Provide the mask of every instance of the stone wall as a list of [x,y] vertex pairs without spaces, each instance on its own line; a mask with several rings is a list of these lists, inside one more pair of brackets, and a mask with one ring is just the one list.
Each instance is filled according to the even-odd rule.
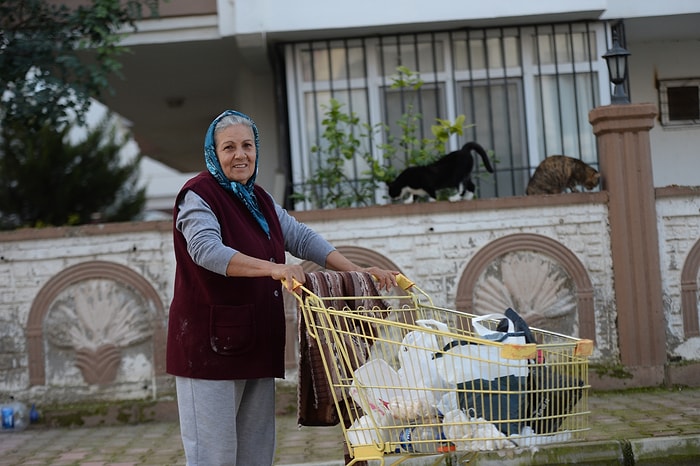
[[660,243],[661,270],[664,313],[667,325],[667,346],[669,357],[684,360],[700,360],[700,332],[698,328],[698,284],[699,280],[698,267],[700,258],[700,190],[688,190],[685,195],[679,196],[677,190],[670,188],[657,190],[657,208]]
[[88,226],[73,228],[53,228],[7,232],[0,236],[0,329],[0,347],[2,351],[0,392],[44,402],[69,402],[87,399],[137,399],[157,396],[159,388],[170,384],[169,377],[164,377],[163,350],[167,310],[173,286],[174,262],[169,221]]
[[[389,206],[294,213],[298,218],[313,227],[357,262],[398,268],[441,306],[480,313],[514,307],[534,326],[594,340],[596,348],[590,361],[604,367],[620,366],[615,285],[614,280],[608,217],[608,194],[603,192]],[[172,380],[164,371],[165,330],[174,277],[171,222],[145,222],[15,231],[0,234],[0,391],[30,401],[63,403],[84,400],[158,399],[172,395]],[[696,384],[700,349],[698,326],[698,269],[700,265],[700,199],[694,189],[667,188],[657,191],[658,232],[668,361],[670,382]],[[295,311],[291,305],[288,311],[288,368],[295,369]]]
[[[585,273],[594,296],[596,312],[595,327],[583,336],[596,340],[596,358],[613,359],[616,354],[615,340],[609,329],[614,326],[614,293],[612,285],[609,236],[607,232],[606,193],[591,194],[573,194],[557,199],[537,199],[521,197],[439,205],[397,206],[362,209],[366,215],[358,216],[353,209],[335,211],[334,218],[323,212],[301,213],[297,215],[335,244],[341,246],[349,244],[391,259],[398,269],[414,281],[431,296],[437,305],[482,314],[502,311],[511,305],[535,325],[548,320],[547,329],[579,337],[579,321],[575,316],[576,306],[566,305],[576,301],[577,291],[572,283],[575,269],[563,265],[563,256],[570,254]],[[486,283],[467,287],[463,281],[476,254],[486,254],[495,243],[502,244],[485,262],[500,269],[496,274],[501,276],[502,288],[490,290]],[[486,270],[477,270],[478,279],[493,283]],[[558,297],[554,302],[546,303],[539,299],[551,292]],[[513,244],[511,257],[504,253],[509,243]],[[510,272],[510,280],[503,280],[502,275]],[[533,282],[534,271],[538,273],[539,281]],[[552,320],[567,320],[554,326]],[[520,247],[518,243],[523,241],[529,245]],[[548,246],[550,241],[555,245],[552,251]],[[334,220],[335,216],[342,216],[342,221]],[[364,262],[371,263],[371,254]],[[568,312],[570,318],[561,318]]]

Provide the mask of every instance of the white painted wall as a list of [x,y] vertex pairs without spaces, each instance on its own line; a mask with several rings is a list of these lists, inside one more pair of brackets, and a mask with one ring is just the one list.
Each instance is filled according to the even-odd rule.
[[390,27],[403,24],[448,23],[467,20],[487,20],[507,18],[517,18],[521,22],[527,22],[529,17],[584,14],[588,17],[595,17],[603,11],[609,2],[605,0],[591,0],[569,1],[543,0],[535,2],[525,2],[514,0],[495,0],[488,2],[457,2],[449,0],[437,0],[428,4],[420,0],[357,0],[350,2],[335,0],[299,0],[292,2],[281,0],[240,0],[236,2],[235,34],[250,34],[264,31],[268,33],[292,31],[324,30],[342,28]]
[[674,15],[678,15],[690,13],[697,13],[700,6],[696,0],[667,0],[662,2],[654,0],[637,0],[633,1],[625,0],[608,0],[606,3],[606,10],[602,18],[606,19],[625,18],[655,16]]
[[[248,36],[264,39],[265,35],[304,38],[316,31],[332,36],[334,30],[356,30],[358,34],[374,27],[389,29],[395,26],[408,25],[416,30],[445,27],[447,23],[476,21],[480,26],[491,24],[512,24],[511,18],[519,24],[535,21],[582,18],[595,19],[612,19],[623,18],[629,21],[627,46],[632,54],[629,61],[632,100],[636,103],[649,102],[657,104],[656,78],[673,78],[700,77],[700,61],[694,58],[700,56],[700,36],[695,25],[700,16],[700,2],[693,0],[672,0],[665,2],[650,0],[609,0],[521,2],[512,0],[498,0],[490,2],[455,2],[443,0],[431,3],[429,7],[416,0],[387,0],[380,3],[370,0],[360,0],[353,2],[306,0],[291,2],[279,0],[239,0],[232,6],[225,0],[219,0],[219,7],[225,6],[226,16],[219,19],[223,22],[234,20],[235,26],[227,30],[239,37],[239,45],[256,44],[259,53],[264,53],[263,42],[243,39]],[[659,124],[650,132],[655,187],[672,185],[691,186],[700,185],[696,175],[700,170],[700,159],[697,155],[697,148],[700,144],[700,127],[664,128]]]
[[[638,42],[629,43],[628,48],[632,54],[629,61],[630,71],[630,84],[632,99],[635,103],[651,102],[659,106],[656,84],[658,79],[700,78],[700,60],[679,59],[679,57],[700,57],[700,31],[697,40]],[[658,118],[656,124],[650,133],[651,151],[655,187],[674,185],[691,186],[700,186],[700,151],[699,147],[700,137],[700,126],[680,127],[663,127]]]
[[[220,29],[225,34],[249,34],[340,29],[347,28],[388,27],[404,24],[445,24],[470,21],[508,23],[514,20],[523,23],[559,17],[569,19],[579,18],[600,19],[633,18],[698,13],[700,6],[696,0],[672,0],[661,2],[654,0],[545,0],[525,2],[516,0],[494,0],[487,2],[457,2],[450,0],[437,0],[428,4],[420,0],[356,0],[352,2],[337,0],[299,0],[292,2],[281,0],[238,0],[234,3],[229,0],[219,0],[220,21],[224,24]],[[232,18],[235,26],[231,27]]]
[[[440,0],[427,4],[417,0],[358,0],[351,2],[336,0],[217,0],[218,15],[146,21],[139,25],[141,33],[125,38],[125,45],[193,40],[215,40],[222,37],[235,36],[241,54],[245,59],[239,75],[244,91],[236,94],[236,107],[255,108],[255,118],[264,136],[262,149],[268,162],[261,164],[258,182],[269,190],[280,202],[284,183],[279,182],[279,173],[286,164],[278,155],[279,140],[278,121],[274,102],[272,73],[267,62],[269,38],[305,38],[338,34],[363,34],[370,30],[389,31],[395,27],[412,30],[427,30],[443,28],[456,21],[465,24],[471,21],[481,26],[575,19],[625,19],[627,24],[632,101],[657,103],[656,78],[700,77],[700,36],[695,25],[700,18],[700,0],[670,0],[662,2],[655,0],[546,0],[540,1],[496,0],[488,2],[460,2]],[[650,133],[655,186],[681,185],[700,186],[696,175],[700,170],[700,158],[696,155],[700,142],[700,128],[663,128],[658,124]],[[149,209],[170,208],[177,190],[191,174],[174,174],[165,167],[146,161],[143,169],[149,197]]]

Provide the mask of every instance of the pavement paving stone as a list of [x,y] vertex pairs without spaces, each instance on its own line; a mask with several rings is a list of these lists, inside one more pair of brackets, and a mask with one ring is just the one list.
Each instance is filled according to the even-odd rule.
[[[581,458],[595,458],[605,454],[620,454],[626,443],[650,465],[660,453],[673,460],[673,453],[696,455],[700,465],[700,388],[684,389],[675,388],[591,393],[589,399],[591,429],[583,433],[580,440],[570,445],[581,451]],[[164,422],[157,421],[138,424],[109,425],[94,427],[51,428],[40,425],[31,426],[26,431],[0,434],[0,466],[64,466],[185,466],[178,422]],[[324,466],[343,464],[342,431],[340,427],[297,427],[296,413],[287,409],[277,417],[278,441],[275,466],[310,465]]]

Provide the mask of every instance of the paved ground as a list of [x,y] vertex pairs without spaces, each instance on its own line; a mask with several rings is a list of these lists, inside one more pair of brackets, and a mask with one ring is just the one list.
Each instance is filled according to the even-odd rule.
[[[591,393],[589,403],[592,414],[591,428],[580,442],[558,446],[560,453],[574,454],[577,463],[600,464],[700,464],[700,388],[688,389],[662,389]],[[28,465],[130,466],[135,465],[184,465],[178,422],[148,422],[143,424],[100,427],[62,428],[49,428],[37,425],[20,432],[0,434],[0,466]],[[343,465],[343,458],[340,427],[297,427],[295,414],[277,416],[278,447],[275,465]],[[544,451],[524,459],[498,457],[491,463],[485,458],[472,464],[549,464],[543,460]]]

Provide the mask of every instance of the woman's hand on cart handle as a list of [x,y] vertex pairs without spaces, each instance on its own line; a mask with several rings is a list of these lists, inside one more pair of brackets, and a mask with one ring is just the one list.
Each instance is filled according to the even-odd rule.
[[280,280],[285,288],[290,291],[295,291],[305,283],[306,277],[303,268],[297,264],[279,264],[275,266],[271,275],[273,279]]
[[378,290],[384,289],[388,291],[393,287],[398,286],[396,277],[401,273],[396,270],[390,270],[375,266],[364,267],[357,264],[345,256],[339,250],[333,250],[326,256],[325,268],[329,270],[340,271],[354,271],[367,273],[373,276],[378,283]]
[[[370,267],[364,270],[371,274],[379,283],[380,288],[388,290],[393,286],[397,286],[404,290],[408,290],[416,284],[400,272],[386,270],[376,267]],[[298,289],[305,283],[305,274],[303,273],[297,277],[295,273],[296,269],[288,269],[284,276],[274,277],[280,280],[285,288],[291,292],[298,292]]]
[[365,270],[371,274],[379,282],[380,288],[386,289],[388,291],[392,287],[397,286],[406,291],[415,285],[415,283],[400,272],[382,269],[375,267],[370,267]]
[[397,281],[397,276],[401,273],[397,271],[383,269],[375,266],[371,266],[361,270],[372,275],[379,285],[379,289],[384,289],[388,291],[393,287],[398,286]]

